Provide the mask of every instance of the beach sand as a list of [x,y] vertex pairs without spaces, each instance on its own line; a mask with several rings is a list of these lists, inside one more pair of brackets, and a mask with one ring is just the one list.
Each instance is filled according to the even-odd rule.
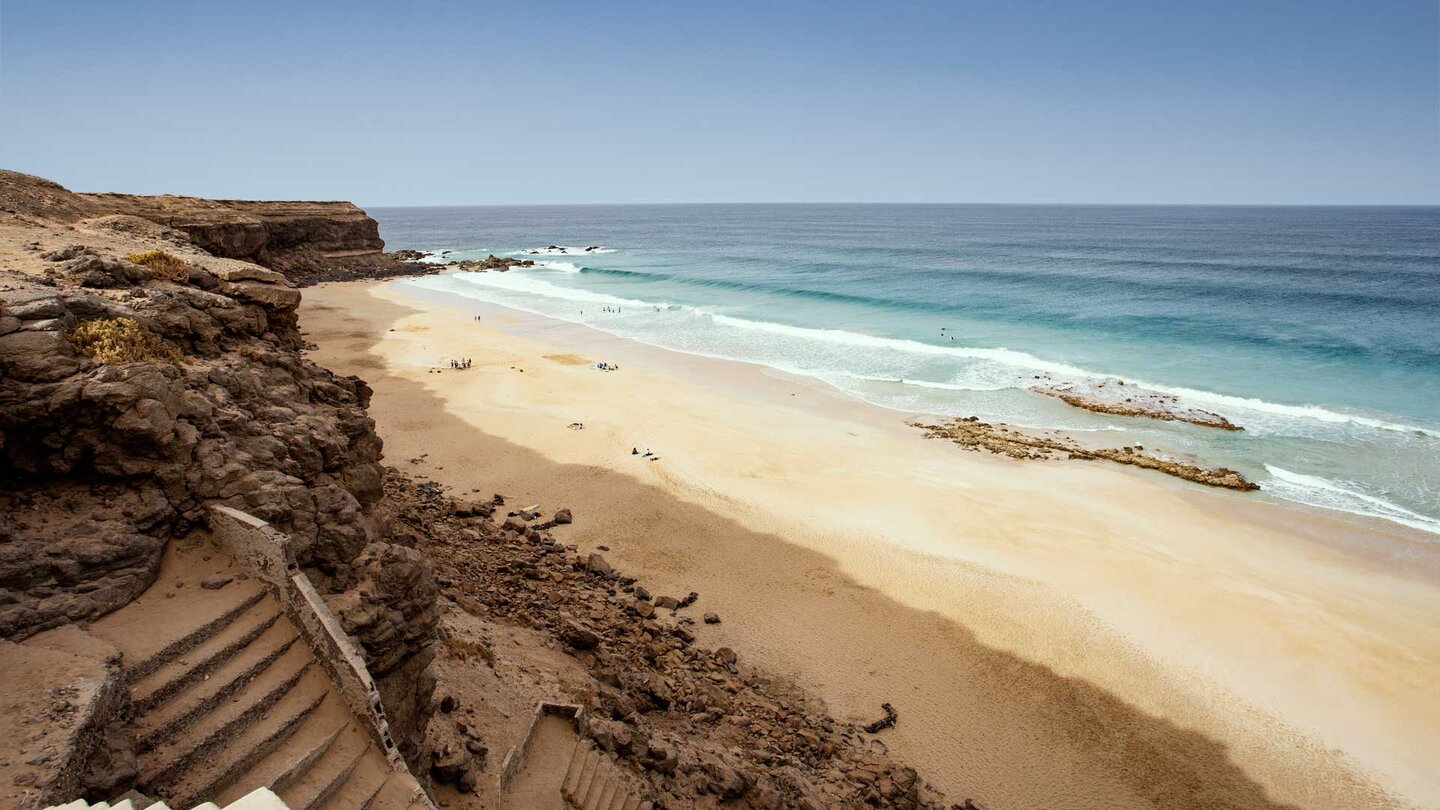
[[[965,452],[946,442],[927,441],[898,414],[847,399],[818,384],[758,367],[647,348],[588,328],[458,299],[445,303],[395,283],[323,285],[305,290],[301,321],[321,365],[368,380],[388,462],[449,486],[454,495],[503,493],[514,504],[573,509],[576,521],[559,535],[586,550],[605,544],[610,561],[658,594],[701,594],[692,612],[715,611],[724,622],[696,627],[700,645],[735,647],[743,664],[809,689],[842,720],[875,720],[884,701],[895,705],[900,722],[880,738],[955,801],[970,796],[992,808],[1440,807],[1440,547],[1407,529],[1295,510],[1146,473],[1092,462],[1020,462]],[[471,369],[451,371],[451,358],[471,357]],[[589,367],[598,359],[620,364],[614,373]],[[631,454],[632,447],[659,455],[655,463]]]

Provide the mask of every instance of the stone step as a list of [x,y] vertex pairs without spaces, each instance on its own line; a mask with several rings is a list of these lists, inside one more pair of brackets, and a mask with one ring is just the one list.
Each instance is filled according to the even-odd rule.
[[612,771],[607,769],[605,784],[593,802],[588,806],[588,810],[607,810],[621,787]]
[[136,713],[147,713],[197,680],[211,673],[272,626],[280,617],[280,608],[273,598],[264,598],[217,633],[188,652],[171,660],[146,677],[131,681],[131,700]]
[[407,810],[412,807],[418,806],[417,801],[420,797],[419,786],[411,775],[404,771],[390,771],[381,789],[366,810]]
[[233,782],[231,786],[215,794],[215,801],[221,804],[239,798],[250,786],[265,785],[278,792],[297,782],[313,764],[320,759],[351,722],[350,717],[335,710],[340,700],[331,693],[319,708],[310,714],[284,745],[257,762]]
[[305,644],[293,644],[277,661],[251,680],[237,693],[202,715],[177,736],[163,742],[141,758],[141,785],[168,784],[197,761],[207,756],[267,712],[293,688],[310,669],[314,660]]
[[328,696],[328,684],[316,673],[311,673],[285,695],[263,716],[230,739],[212,757],[197,763],[170,786],[167,796],[175,806],[190,806],[200,801],[216,799],[226,788],[235,784],[241,795],[266,784],[257,782],[238,783],[257,763],[273,754],[296,750],[291,743],[294,736]]
[[589,783],[580,799],[579,806],[584,810],[596,810],[600,797],[605,791],[609,784],[609,773],[602,756],[597,756],[596,768]]
[[290,810],[316,810],[324,805],[342,785],[372,746],[368,736],[356,723],[346,728],[325,753],[309,767],[299,780],[278,793]]
[[[158,649],[126,665],[127,672],[132,679],[141,679],[155,672],[168,662],[196,647],[222,630],[268,595],[267,591],[255,581],[229,586],[236,589],[248,584],[248,594],[242,597],[239,593],[234,593],[235,601],[226,603],[226,609],[183,635],[165,644]],[[126,646],[121,639],[110,639],[124,650]]]
[[562,796],[566,797],[573,796],[583,773],[586,758],[589,749],[584,738],[577,739],[568,764],[566,773],[562,783]]
[[389,776],[389,763],[379,753],[378,747],[370,747],[362,758],[341,786],[323,805],[328,810],[366,810],[370,807]]
[[171,739],[175,738],[244,691],[255,680],[261,678],[283,659],[289,664],[310,656],[309,648],[301,642],[288,624],[277,623],[266,630],[251,644],[240,651],[207,677],[203,677],[156,709],[137,718],[132,732],[138,753],[144,753]]
[[298,637],[287,623],[277,622],[261,633],[255,641],[239,651],[210,674],[202,677],[158,708],[137,718],[133,731],[137,752],[143,753],[174,737],[237,694],[255,679],[263,675],[280,659],[293,651],[292,660],[298,656],[303,658],[309,651],[304,644],[297,644]]
[[599,763],[599,756],[592,746],[586,745],[579,774],[575,781],[574,787],[567,794],[561,793],[572,804],[578,806],[582,803],[586,793],[592,786]]

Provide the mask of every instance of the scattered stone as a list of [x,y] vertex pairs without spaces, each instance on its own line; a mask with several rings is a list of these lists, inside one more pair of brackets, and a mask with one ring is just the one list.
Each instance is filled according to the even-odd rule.
[[720,617],[715,612],[706,612],[703,617],[703,621],[707,624],[717,624],[721,623]]
[[588,558],[586,563],[586,567],[590,572],[604,576],[608,576],[613,573],[613,569],[600,553],[591,553]]
[[562,508],[555,513],[553,517],[553,523],[560,525],[567,525],[572,523],[573,519],[571,510],[567,508]]
[[211,575],[201,580],[200,587],[209,590],[218,590],[223,588],[234,580],[234,577],[230,575]]
[[563,640],[571,646],[583,650],[594,649],[600,643],[600,636],[572,619],[565,622],[561,631]]
[[863,726],[864,731],[871,734],[893,727],[898,719],[898,715],[893,707],[890,703],[887,702],[882,704],[882,709],[884,716],[880,719]]

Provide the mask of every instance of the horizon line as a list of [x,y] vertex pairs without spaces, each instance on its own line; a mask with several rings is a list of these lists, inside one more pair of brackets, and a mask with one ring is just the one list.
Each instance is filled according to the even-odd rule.
[[576,207],[663,206],[741,206],[852,206],[875,205],[918,206],[1002,206],[1025,207],[1193,207],[1270,208],[1440,208],[1440,202],[1358,203],[1294,203],[1272,202],[1246,203],[1224,202],[992,202],[970,201],[723,201],[641,202],[556,202],[534,203],[458,203],[424,204],[361,203],[352,201],[364,208],[413,208],[417,209],[466,208]]

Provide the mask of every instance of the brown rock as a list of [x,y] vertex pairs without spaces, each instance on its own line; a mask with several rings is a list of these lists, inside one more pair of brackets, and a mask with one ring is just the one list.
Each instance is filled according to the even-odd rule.
[[608,576],[613,573],[613,569],[601,554],[592,552],[588,557],[586,563],[587,570],[603,576]]
[[218,590],[223,588],[234,580],[233,576],[225,575],[213,575],[204,578],[200,582],[200,587],[209,590]]
[[600,636],[593,631],[573,620],[566,620],[562,626],[561,635],[564,641],[571,646],[583,650],[594,649],[600,643]]

